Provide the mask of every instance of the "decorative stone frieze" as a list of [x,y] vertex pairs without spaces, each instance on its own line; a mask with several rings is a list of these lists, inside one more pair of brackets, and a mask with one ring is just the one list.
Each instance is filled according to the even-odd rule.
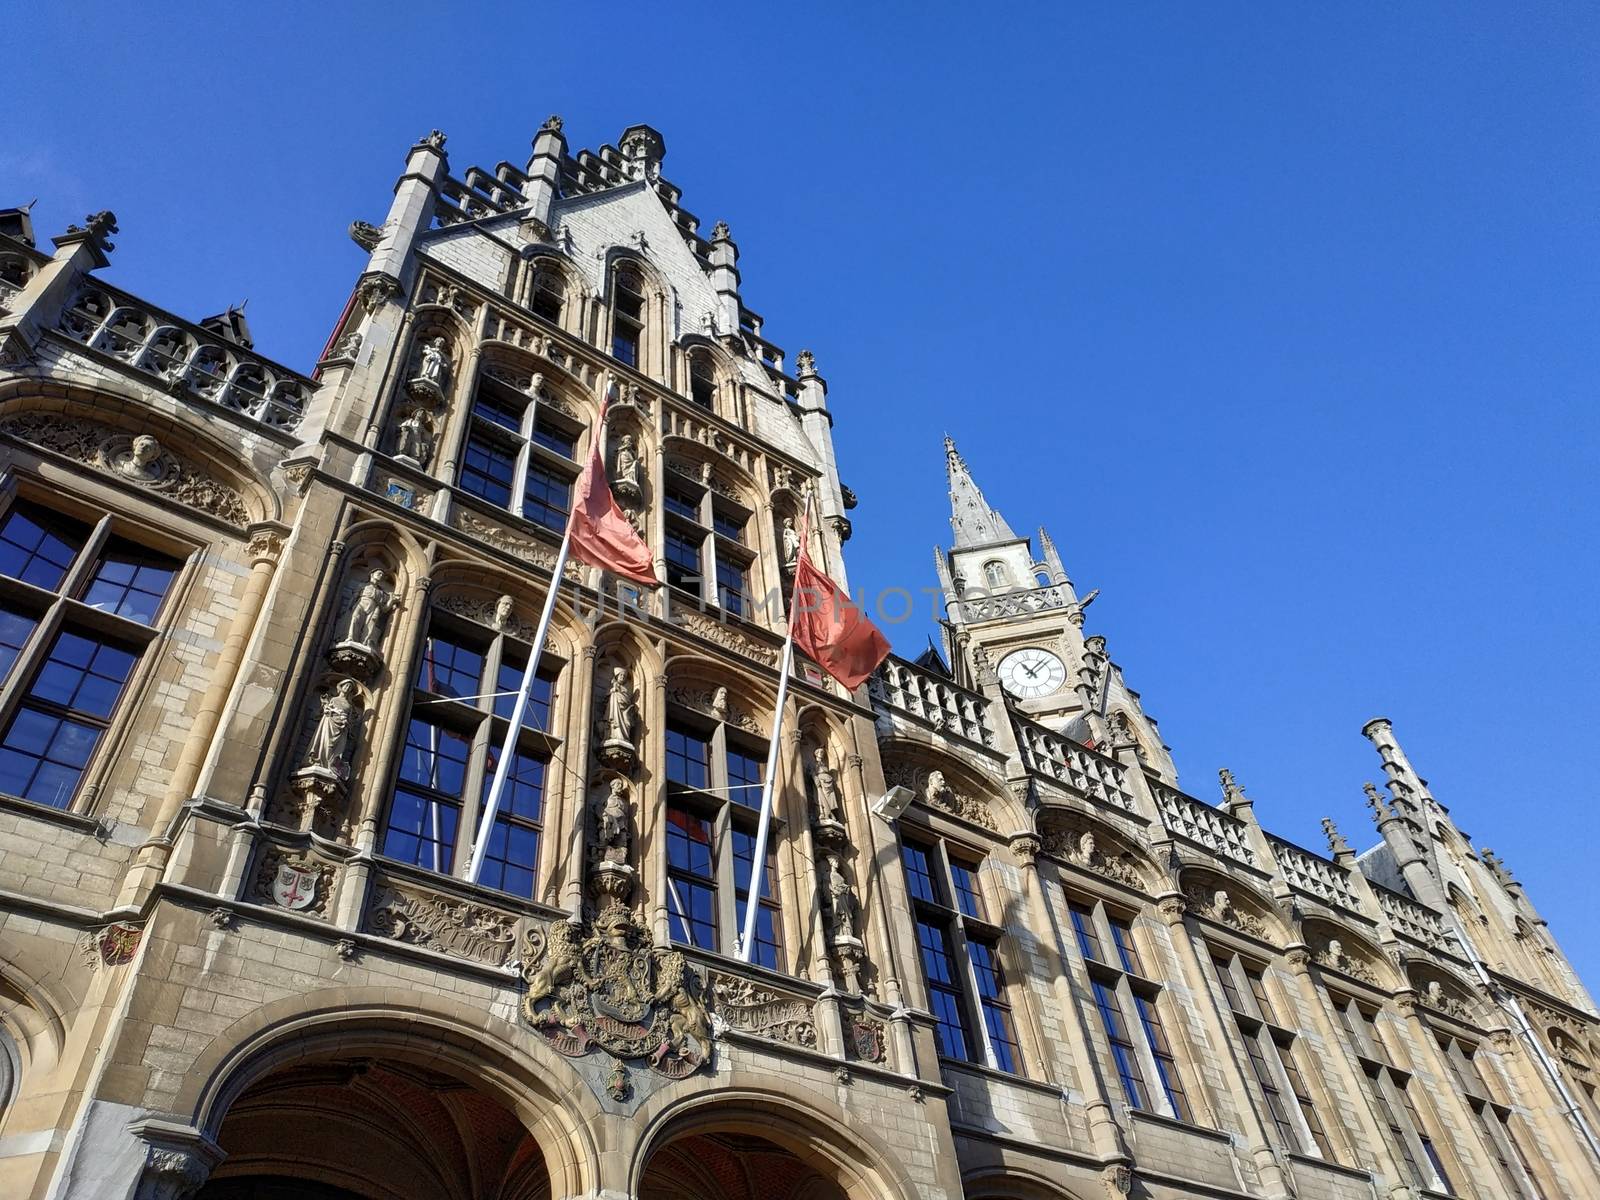
[[818,1039],[810,1002],[798,996],[788,995],[760,986],[749,980],[731,976],[712,975],[713,1010],[731,1029],[810,1049],[817,1049]]
[[516,939],[517,917],[499,910],[390,882],[377,889],[368,910],[366,927],[380,936],[502,968],[510,961]]
[[250,899],[286,910],[317,916],[326,916],[336,869],[335,865],[307,854],[299,854],[279,848],[270,848],[261,855],[252,883]]

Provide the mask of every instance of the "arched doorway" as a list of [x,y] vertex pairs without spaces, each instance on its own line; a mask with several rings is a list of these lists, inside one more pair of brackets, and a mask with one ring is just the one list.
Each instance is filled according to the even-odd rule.
[[791,1152],[762,1137],[740,1132],[721,1131],[689,1134],[674,1139],[653,1153],[644,1172],[638,1200],[701,1200],[713,1196],[721,1200],[846,1200],[847,1192],[821,1172]]
[[551,1189],[544,1157],[519,1118],[496,1099],[460,1079],[423,1066],[381,1057],[293,1062],[255,1081],[229,1105],[216,1139],[227,1155],[195,1200],[548,1200]]

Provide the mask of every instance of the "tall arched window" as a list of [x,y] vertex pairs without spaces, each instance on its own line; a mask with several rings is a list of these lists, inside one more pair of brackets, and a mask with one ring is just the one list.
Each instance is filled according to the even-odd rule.
[[[444,874],[459,874],[470,858],[471,843],[498,764],[514,705],[530,657],[528,643],[441,610],[433,611],[414,680],[407,732],[389,807],[381,851],[385,856]],[[518,736],[479,882],[530,899],[535,895],[548,765],[560,743],[550,730],[555,686],[561,664],[544,653]]]
[[983,568],[987,585],[992,590],[1006,587],[1010,584],[1009,574],[1004,564],[998,560],[990,560],[984,564]]
[[0,685],[0,792],[62,809],[71,807],[92,758],[104,738],[138,662],[156,638],[170,607],[165,602],[183,562],[132,540],[145,534],[108,515],[82,521],[27,499],[17,499],[0,520]]
[[[1161,1113],[1189,1123],[1194,1117],[1161,1012],[1161,987],[1154,980],[1136,936],[1132,914],[1092,897],[1068,893],[1067,902],[1074,937],[1087,971],[1096,1008],[1126,1100],[1132,1109]],[[1153,1091],[1147,1081],[1152,1077],[1159,1083],[1159,1092]],[[1137,1018],[1137,1026],[1130,1021],[1130,1014]]]
[[1023,1066],[1012,1014],[1011,990],[1000,954],[1001,930],[992,922],[979,880],[979,857],[936,838],[912,835],[902,838],[901,855],[913,908],[920,958],[936,1023],[935,1030],[939,1053],[945,1057],[988,1065],[1004,1072],[1022,1074]]
[[561,269],[548,259],[538,259],[533,262],[527,298],[528,307],[536,315],[560,326],[566,301],[566,279]]
[[713,360],[709,354],[704,351],[693,351],[689,357],[689,388],[691,400],[708,409],[714,410],[717,390]]
[[[668,912],[672,940],[709,951],[731,952],[741,928],[751,882],[766,749],[760,740],[737,726],[688,709],[670,712],[666,732]],[[761,874],[761,891],[752,961],[773,970],[788,971],[777,887],[777,847],[783,839],[783,824],[774,817]]]
[[612,302],[612,354],[618,360],[635,369],[639,367],[644,325],[645,295],[643,279],[637,267],[629,262],[618,265],[613,277]]
[[571,485],[579,472],[575,460],[579,431],[574,423],[554,410],[554,406],[523,393],[503,381],[486,375],[480,380],[474,396],[468,436],[457,478],[460,488],[556,532],[565,528],[569,510]]

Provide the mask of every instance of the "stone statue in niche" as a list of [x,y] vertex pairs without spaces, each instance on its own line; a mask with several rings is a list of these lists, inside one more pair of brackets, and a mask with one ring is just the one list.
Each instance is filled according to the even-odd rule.
[[643,503],[643,476],[641,464],[633,435],[625,433],[618,437],[612,480],[613,493],[624,507],[635,507]]
[[786,571],[792,572],[796,569],[801,548],[800,536],[794,525],[794,519],[786,515],[783,519],[782,536],[782,544],[783,564]]
[[391,583],[389,575],[383,569],[374,569],[359,590],[350,611],[343,641],[350,644],[376,651],[381,643],[390,612],[397,606],[397,599],[389,587]]
[[446,341],[442,336],[436,336],[423,344],[420,351],[417,373],[408,384],[408,391],[433,402],[442,401],[448,388],[451,369],[451,362]]
[[816,802],[817,818],[819,822],[837,824],[842,823],[842,807],[836,774],[828,764],[825,752],[821,747],[813,751],[815,767],[813,775]]
[[627,863],[631,841],[632,816],[627,783],[620,777],[613,777],[596,814],[596,854],[602,862],[623,865]]
[[819,861],[820,881],[831,940],[855,940],[855,900],[836,857],[828,853]]
[[353,680],[344,679],[323,696],[317,721],[307,752],[304,768],[309,771],[329,774],[343,783],[349,779],[351,753],[360,718],[360,709],[356,702],[359,697],[359,688]]
[[395,428],[395,450],[397,459],[419,469],[426,469],[430,463],[435,443],[433,421],[427,412],[419,407],[413,407]]
[[951,804],[951,791],[941,770],[934,769],[929,773],[925,789],[925,799],[931,806],[939,808],[948,808]]
[[601,741],[598,754],[602,762],[620,769],[632,766],[635,760],[635,739],[638,717],[637,699],[625,668],[618,666],[613,668],[607,690],[604,711],[600,725]]

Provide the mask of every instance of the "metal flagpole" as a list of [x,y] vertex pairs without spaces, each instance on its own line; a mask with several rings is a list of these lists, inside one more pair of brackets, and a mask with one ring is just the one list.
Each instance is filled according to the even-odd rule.
[[[737,947],[739,959],[747,964],[751,961],[761,894],[766,882],[766,850],[772,810],[773,788],[781,742],[782,725],[793,655],[794,618],[798,600],[797,578],[791,594],[786,633],[779,670],[779,681],[769,749],[763,781],[760,814],[750,869],[751,875],[741,935]],[[811,492],[807,489],[800,539],[800,557],[806,554],[809,531]]]
[[[499,810],[506,780],[533,687],[567,559],[577,510],[574,503],[553,569],[550,587],[536,630],[527,668],[518,690],[507,733],[479,822],[467,874],[468,881],[477,883]],[[601,418],[594,433],[597,441],[602,438],[608,403],[603,403]]]

